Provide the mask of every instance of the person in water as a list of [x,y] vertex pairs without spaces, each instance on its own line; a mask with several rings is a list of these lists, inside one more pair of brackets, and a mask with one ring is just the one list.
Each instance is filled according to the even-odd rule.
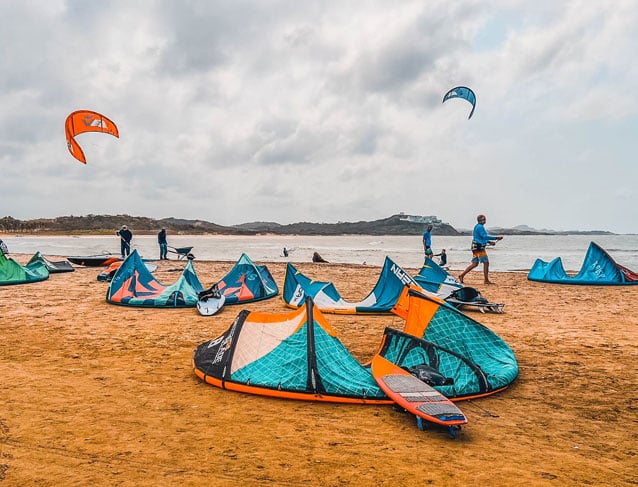
[[115,233],[120,236],[121,244],[121,254],[122,258],[127,257],[130,253],[130,244],[133,236],[132,232],[128,229],[126,225],[122,225],[121,229]]
[[477,217],[477,223],[474,228],[473,233],[472,247],[471,247],[473,256],[471,260],[471,264],[461,273],[458,279],[460,283],[463,283],[464,276],[481,263],[483,264],[484,282],[486,284],[493,284],[489,279],[489,261],[486,250],[486,245],[495,245],[495,242],[501,240],[503,236],[495,236],[488,234],[484,227],[486,220],[486,216],[480,213]]

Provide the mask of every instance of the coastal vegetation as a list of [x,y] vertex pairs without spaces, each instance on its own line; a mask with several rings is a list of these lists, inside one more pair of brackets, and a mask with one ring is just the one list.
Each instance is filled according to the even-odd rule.
[[[255,222],[226,226],[202,220],[195,220],[172,218],[156,219],[123,214],[117,215],[104,215],[64,216],[46,219],[19,220],[7,215],[0,219],[0,233],[27,234],[71,234],[75,235],[88,234],[94,235],[109,234],[125,224],[134,229],[137,234],[148,234],[155,233],[162,227],[174,234],[248,235],[265,234],[292,235],[420,235],[428,224],[432,224],[434,233],[444,236],[451,236],[471,234],[471,230],[460,230],[434,216],[413,216],[400,213],[382,219],[371,221],[325,223],[301,222],[289,224],[281,224],[273,222]],[[491,232],[508,235],[588,234],[596,235],[612,233],[604,231],[579,231],[557,232],[549,230],[537,230],[523,225],[515,228],[490,228]]]

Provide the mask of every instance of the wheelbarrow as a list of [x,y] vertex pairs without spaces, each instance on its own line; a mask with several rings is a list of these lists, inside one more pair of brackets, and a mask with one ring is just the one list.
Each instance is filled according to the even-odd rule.
[[195,257],[191,252],[191,251],[193,247],[184,247],[178,248],[167,246],[168,252],[176,254],[179,261],[185,258],[189,260],[191,260],[195,259]]

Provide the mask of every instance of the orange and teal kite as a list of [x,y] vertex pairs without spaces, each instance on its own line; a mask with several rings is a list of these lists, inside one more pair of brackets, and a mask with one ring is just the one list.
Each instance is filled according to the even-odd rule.
[[119,138],[119,132],[117,127],[114,122],[99,113],[87,110],[80,110],[72,113],[67,117],[65,124],[65,131],[68,149],[72,155],[82,163],[86,164],[86,159],[83,151],[75,140],[75,136],[87,132],[101,132],[109,134]]

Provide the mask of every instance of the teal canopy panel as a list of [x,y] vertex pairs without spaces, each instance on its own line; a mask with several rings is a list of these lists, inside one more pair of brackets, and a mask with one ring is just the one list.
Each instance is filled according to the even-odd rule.
[[631,285],[638,284],[638,274],[619,264],[601,247],[594,242],[591,241],[580,270],[576,275],[570,276],[565,270],[560,256],[549,262],[537,259],[528,274],[528,280],[549,283],[585,285]]

